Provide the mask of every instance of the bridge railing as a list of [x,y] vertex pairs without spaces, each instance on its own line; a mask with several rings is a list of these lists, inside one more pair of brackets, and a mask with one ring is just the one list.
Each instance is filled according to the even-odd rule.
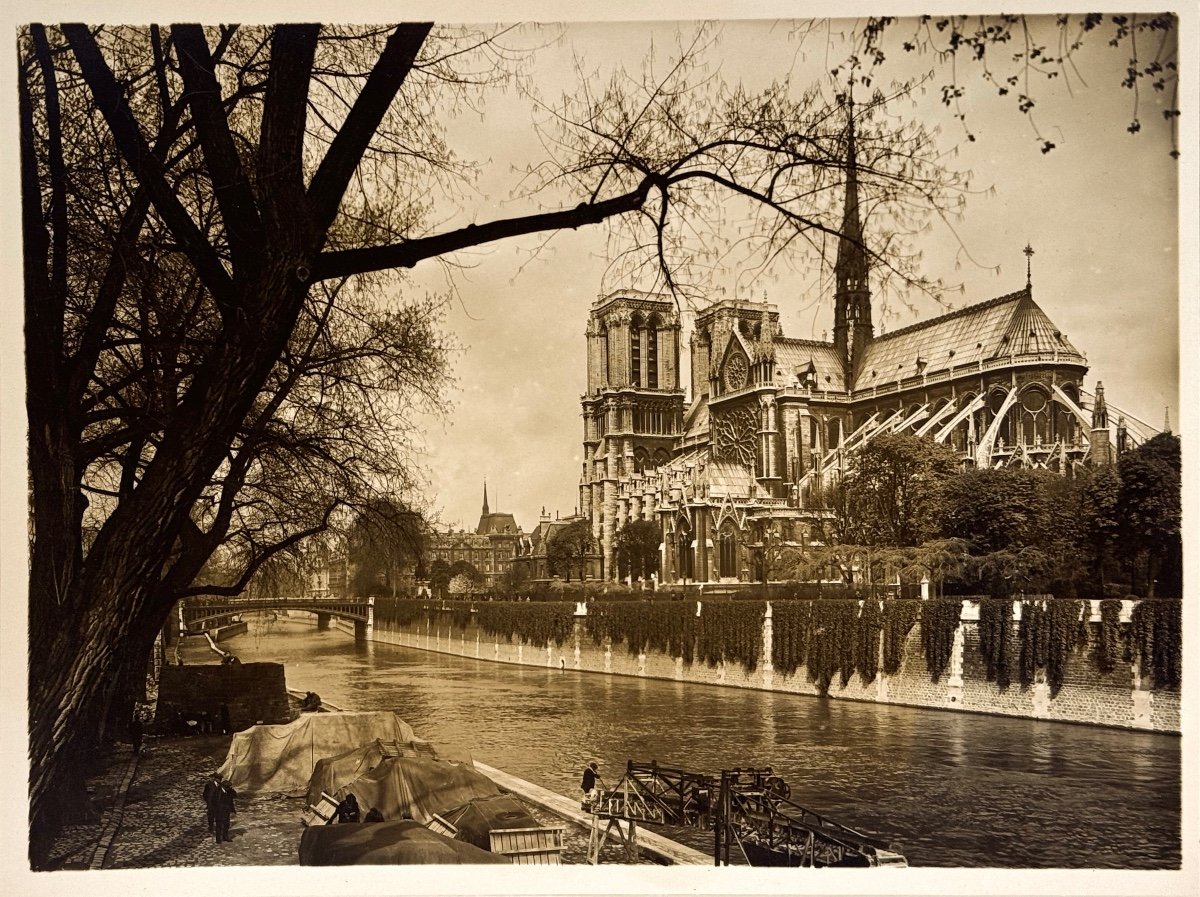
[[214,624],[223,619],[237,616],[248,611],[279,609],[300,609],[317,613],[323,612],[359,621],[367,621],[372,601],[368,598],[343,598],[298,596],[282,598],[201,598],[184,600],[181,611],[181,621],[184,627],[193,631],[208,627],[199,624]]

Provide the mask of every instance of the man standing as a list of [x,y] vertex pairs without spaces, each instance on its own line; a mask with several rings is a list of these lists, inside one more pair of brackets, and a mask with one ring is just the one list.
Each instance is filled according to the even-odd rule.
[[206,783],[203,790],[203,798],[206,806],[208,831],[211,834],[215,832],[216,808],[216,794],[221,789],[222,780],[219,772],[213,772]]
[[223,841],[233,841],[229,834],[230,818],[236,813],[235,804],[236,793],[230,782],[222,779],[214,793],[214,816],[215,820],[214,841],[219,844]]
[[584,793],[584,803],[592,803],[597,796],[597,785],[599,780],[598,765],[598,761],[593,760],[588,763],[584,770],[581,782],[581,788]]

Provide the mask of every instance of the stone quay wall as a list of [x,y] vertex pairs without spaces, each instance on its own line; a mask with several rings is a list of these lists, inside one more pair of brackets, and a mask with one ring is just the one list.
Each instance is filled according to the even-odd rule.
[[[863,683],[856,672],[844,686],[836,675],[827,694],[833,698],[1173,733],[1180,732],[1180,691],[1154,688],[1135,663],[1120,665],[1110,674],[1100,673],[1087,647],[1070,655],[1062,687],[1053,696],[1042,671],[1028,688],[1014,682],[1002,689],[986,679],[984,661],[979,651],[978,604],[964,600],[949,666],[938,682],[933,682],[924,657],[919,622],[908,635],[899,672],[889,676],[880,672],[872,683]],[[367,628],[367,638],[377,642],[497,662],[811,695],[820,694],[803,666],[790,676],[776,673],[771,666],[772,632],[770,605],[763,623],[763,661],[749,674],[738,664],[720,663],[713,668],[698,660],[687,666],[682,659],[655,652],[630,655],[624,643],[613,645],[607,640],[598,647],[584,627],[585,605],[578,606],[573,635],[562,645],[539,646],[500,640],[471,624],[464,630],[452,625],[448,614],[441,620],[422,619],[408,626],[391,626],[376,620]],[[1089,624],[1094,637],[1100,625],[1099,601],[1092,601]],[[1133,602],[1124,602],[1121,621],[1127,625]],[[336,620],[336,627],[352,634],[353,627]],[[1020,604],[1014,607],[1014,631],[1020,616]]]
[[182,666],[164,665],[161,671],[157,715],[159,725],[170,725],[179,713],[186,719],[196,719],[198,714],[206,713],[210,720],[219,721],[222,704],[227,706],[232,730],[239,731],[260,722],[273,723],[289,721],[292,717],[282,664],[261,662],[241,664],[191,664]]

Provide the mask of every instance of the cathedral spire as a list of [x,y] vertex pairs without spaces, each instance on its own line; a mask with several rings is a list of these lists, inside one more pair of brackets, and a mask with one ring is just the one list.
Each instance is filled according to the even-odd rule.
[[842,223],[835,266],[835,308],[834,345],[843,362],[847,389],[852,388],[854,375],[864,350],[874,336],[868,281],[869,261],[864,242],[860,211],[854,107],[852,91],[843,98],[847,120],[845,193]]
[[482,515],[486,517],[489,513],[489,510],[487,494],[486,479],[483,482],[483,498]]

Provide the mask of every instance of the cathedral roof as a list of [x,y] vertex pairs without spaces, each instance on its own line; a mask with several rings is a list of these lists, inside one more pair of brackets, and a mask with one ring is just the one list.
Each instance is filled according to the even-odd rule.
[[726,497],[745,500],[754,497],[768,497],[769,493],[765,492],[757,482],[752,472],[744,465],[732,462],[710,460],[705,466],[702,479],[707,482],[710,497]]
[[709,397],[705,394],[695,399],[685,415],[684,424],[684,440],[700,437],[707,438],[709,431],[709,414],[708,403]]
[[817,388],[830,391],[845,391],[843,366],[833,343],[812,340],[792,339],[777,337],[774,341],[777,385],[792,385],[792,376],[803,372],[811,362],[815,370],[817,378]]
[[867,346],[854,386],[856,392],[924,373],[931,374],[955,367],[1017,355],[1044,355],[1059,362],[1086,364],[1084,357],[1066,338],[1034,300],[1027,288],[877,337]]

